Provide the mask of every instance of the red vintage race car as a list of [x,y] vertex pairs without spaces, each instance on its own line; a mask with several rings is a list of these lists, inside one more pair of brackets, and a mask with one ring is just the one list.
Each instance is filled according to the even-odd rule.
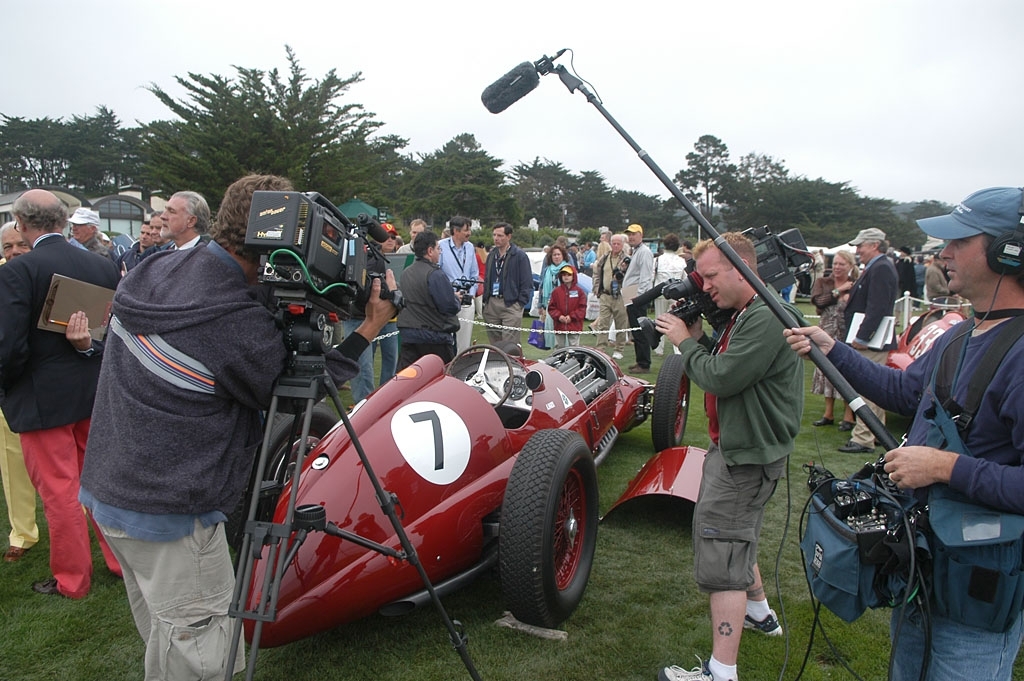
[[[355,447],[358,441],[384,489],[393,497],[400,521],[438,595],[443,595],[496,566],[507,608],[521,621],[545,627],[555,627],[575,610],[585,590],[595,550],[598,516],[596,465],[610,452],[618,436],[654,415],[652,426],[659,449],[678,445],[684,428],[688,387],[683,380],[660,388],[626,375],[604,353],[585,347],[563,349],[538,362],[513,356],[493,346],[477,345],[462,352],[446,367],[437,356],[427,356],[401,372],[353,409],[349,417],[356,438],[318,409],[311,432],[326,431],[305,458],[297,488],[295,507],[320,506],[338,529],[401,552],[400,539],[376,495]],[[410,563],[326,533],[311,532],[283,571],[272,619],[260,622],[260,646],[278,646],[377,612],[396,615],[430,599],[420,575]],[[278,446],[265,473],[258,516],[283,523],[292,493],[291,446]],[[257,559],[253,567],[248,607],[258,606],[269,562]],[[246,620],[246,635],[251,641],[254,622]]]
[[949,297],[933,301],[931,308],[922,314],[913,318],[899,338],[897,348],[889,353],[887,360],[888,366],[903,370],[930,348],[938,338],[955,325],[965,320],[966,316],[963,300],[957,297]]

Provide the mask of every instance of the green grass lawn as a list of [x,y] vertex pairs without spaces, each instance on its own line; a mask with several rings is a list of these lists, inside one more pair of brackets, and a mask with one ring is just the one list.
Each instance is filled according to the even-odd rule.
[[[498,580],[486,577],[444,601],[450,615],[462,623],[469,638],[469,653],[484,681],[543,680],[577,681],[630,680],[654,681],[661,666],[674,663],[689,669],[712,651],[707,599],[693,583],[689,504],[677,499],[653,498],[631,501],[601,523],[594,569],[582,605],[562,627],[568,634],[567,641],[548,641],[494,626],[503,611]],[[122,583],[107,573],[98,549],[93,550],[97,570],[90,595],[79,602],[30,592],[31,582],[49,576],[45,522],[40,511],[44,539],[17,564],[0,564],[0,679],[102,681],[141,678],[144,647],[133,625]],[[789,472],[768,507],[760,549],[760,565],[771,605],[785,618],[786,638],[744,635],[738,666],[745,680],[794,679],[805,656],[814,616],[803,575],[797,533],[800,512],[807,498],[806,475],[800,468],[809,460],[820,461],[837,475],[849,474],[865,463],[865,456],[840,454],[836,450],[847,438],[834,428],[813,428],[809,424],[821,416],[822,398],[810,394],[811,365],[807,364],[804,426],[789,464]],[[429,608],[395,619],[377,616],[279,648],[260,651],[256,678],[309,680],[358,679],[429,681],[469,678],[435,611]],[[850,625],[823,610],[821,620],[834,648],[862,679],[885,679],[888,653],[888,610],[869,612]],[[649,423],[624,434],[599,471],[600,507],[604,514],[652,452]],[[818,632],[802,678],[810,680],[852,678]],[[702,394],[694,390],[685,443],[705,448],[708,444]],[[890,427],[898,437],[908,423],[890,417]],[[627,348],[622,366],[634,363],[632,348]],[[545,354],[527,345],[526,355],[536,358]],[[9,532],[5,513],[0,520],[0,534]],[[662,358],[654,355],[653,381]],[[480,327],[473,336],[482,340],[485,336]],[[1024,679],[1023,666],[1014,677]]]

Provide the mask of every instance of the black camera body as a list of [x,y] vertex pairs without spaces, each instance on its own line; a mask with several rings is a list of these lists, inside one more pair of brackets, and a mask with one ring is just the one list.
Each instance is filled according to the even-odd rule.
[[259,281],[281,287],[306,288],[316,295],[319,302],[344,318],[352,316],[355,309],[364,309],[373,275],[380,276],[382,283],[387,261],[378,244],[366,238],[374,220],[362,213],[355,225],[327,199],[316,192],[255,191],[253,195],[244,246],[260,254],[263,271]]
[[772,234],[767,226],[751,228],[741,232],[753,242],[757,261],[757,271],[760,278],[765,284],[773,286],[779,291],[796,283],[794,272],[807,271],[813,264],[813,257],[798,229],[794,228],[784,231],[777,235]]
[[472,287],[480,282],[476,280],[469,278],[460,277],[452,280],[452,284],[453,290],[462,294],[460,301],[463,308],[474,304],[474,300],[470,293]]
[[[656,286],[633,299],[630,305],[637,305],[646,308],[652,301],[661,296],[677,302],[667,311],[680,318],[688,327],[702,316],[717,330],[723,327],[732,316],[734,310],[723,310],[714,303],[710,295],[702,290],[703,281],[699,274],[694,271],[689,273],[686,279],[671,279]],[[657,347],[663,335],[656,330],[655,321],[645,316],[639,316],[638,323],[643,337],[653,349]]]
[[689,326],[702,316],[717,330],[726,324],[733,314],[733,310],[723,310],[716,305],[709,294],[703,291],[703,279],[697,272],[691,272],[686,279],[676,279],[665,282],[661,295],[668,299],[677,301],[668,311],[680,318]]

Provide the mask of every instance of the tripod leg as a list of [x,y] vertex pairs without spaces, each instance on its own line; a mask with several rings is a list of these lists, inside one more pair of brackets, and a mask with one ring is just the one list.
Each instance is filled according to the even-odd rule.
[[[245,588],[251,579],[252,559],[252,534],[246,529],[239,555],[232,601],[228,614],[235,614],[236,620],[233,629],[225,679],[230,679],[234,671],[234,663],[241,640],[243,620],[238,614],[243,613],[245,608]],[[270,428],[265,427],[264,437],[258,457],[247,515],[247,523],[254,520],[258,505],[259,493],[265,472],[271,437]],[[274,394],[266,418],[266,424],[272,423],[278,411],[279,397]]]
[[[279,395],[276,387],[267,418],[263,441],[257,461],[242,547],[236,571],[236,580],[229,614],[237,618],[233,630],[225,678],[230,679],[234,671],[234,664],[246,619],[255,620],[246,678],[251,680],[255,670],[263,622],[275,618],[277,598],[282,577],[296,552],[287,550],[293,521],[300,471],[305,457],[313,409],[323,382],[316,380],[309,383],[304,408],[296,414],[296,420],[302,415],[302,431],[295,457],[295,470],[292,481],[292,491],[284,524],[276,525],[256,522],[261,490],[271,445],[271,426],[279,407]],[[267,564],[257,604],[250,610],[246,606],[248,588],[258,561],[263,560],[265,549]]]

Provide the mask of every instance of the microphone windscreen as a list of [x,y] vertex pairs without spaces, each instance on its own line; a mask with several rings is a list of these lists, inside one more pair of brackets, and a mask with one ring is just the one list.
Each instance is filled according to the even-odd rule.
[[481,95],[481,100],[489,112],[496,114],[503,111],[537,87],[540,78],[535,66],[529,62],[523,62],[486,88]]
[[365,213],[360,213],[357,218],[359,224],[365,227],[369,236],[379,243],[383,243],[387,241],[389,236],[388,232],[382,226],[379,221]]

